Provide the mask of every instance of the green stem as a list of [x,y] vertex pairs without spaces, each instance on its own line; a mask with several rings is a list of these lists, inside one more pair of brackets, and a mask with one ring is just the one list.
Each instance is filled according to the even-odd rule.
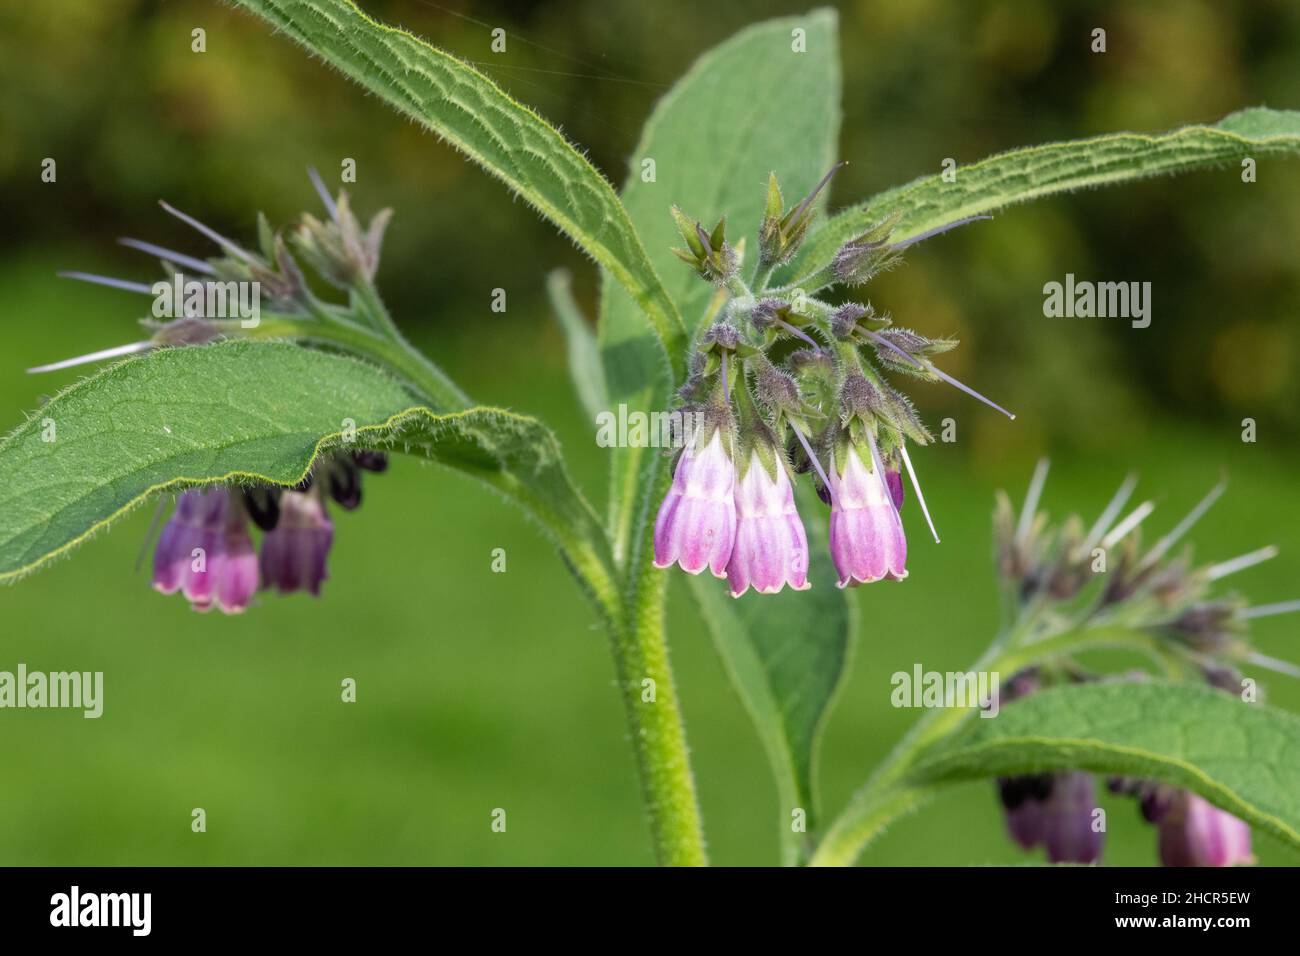
[[[444,412],[466,408],[472,403],[467,395],[435,364],[403,338],[394,339],[357,323],[337,317],[311,321],[293,315],[263,313],[259,326],[250,330],[238,328],[238,323],[230,323],[229,333],[257,339],[291,338],[296,340],[331,346],[365,357],[399,374],[427,400],[435,411]],[[213,323],[225,330],[228,323]]]
[[704,866],[708,861],[683,722],[674,685],[664,625],[665,590],[668,576],[649,569],[648,556],[641,577],[640,591],[635,596],[625,626],[610,630],[618,687],[623,698],[657,863],[668,866]]
[[[935,793],[932,787],[909,784],[909,772],[972,716],[972,708],[951,708],[930,709],[907,733],[851,799],[827,833],[809,863],[815,866],[851,866],[866,846],[896,818],[919,807]],[[1009,675],[1055,657],[1102,648],[1122,648],[1142,652],[1163,665],[1167,663],[1168,652],[1157,636],[1119,626],[1074,629],[1046,638],[1019,643],[1014,638],[1025,635],[1025,621],[1013,631],[999,638],[969,670]]]
[[[618,571],[606,533],[593,513],[589,528],[572,528],[555,515],[515,476],[493,473],[482,478],[525,505],[536,515],[556,543],[565,562],[595,606],[610,637],[618,684],[623,698],[657,860],[664,865],[705,865],[707,861],[703,832],[664,631],[665,575],[649,572],[650,555],[632,566],[639,569],[638,585],[625,607],[618,582]],[[353,307],[364,310],[379,330],[336,316],[309,321],[290,315],[264,315],[258,329],[228,331],[257,338],[291,338],[336,347],[368,358],[400,374],[439,411],[463,409],[471,403],[468,397],[435,365],[399,334],[372,287],[357,286]]]

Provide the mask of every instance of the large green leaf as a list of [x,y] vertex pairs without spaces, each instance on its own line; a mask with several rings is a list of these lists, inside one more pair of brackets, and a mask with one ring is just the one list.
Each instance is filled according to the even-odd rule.
[[606,395],[606,385],[602,359],[593,329],[581,311],[572,294],[571,279],[567,270],[554,270],[548,275],[546,285],[553,312],[566,340],[570,376],[580,403],[585,413],[594,421],[609,405]]
[[235,4],[259,15],[388,104],[438,134],[506,184],[561,229],[615,277],[637,307],[639,317],[648,316],[671,361],[679,362],[684,337],[681,318],[656,274],[622,204],[607,180],[544,119],[503,92],[495,83],[467,63],[405,31],[374,21],[349,0],[233,0]]
[[61,393],[0,443],[0,474],[4,477],[0,511],[0,581],[15,578],[60,555],[156,492],[212,483],[261,481],[291,486],[302,479],[319,453],[354,442],[361,447],[394,448],[422,455],[483,480],[526,507],[598,588],[604,565],[600,522],[569,480],[555,437],[536,420],[498,409],[480,408],[439,415],[421,407],[401,384],[369,363],[287,344],[238,341],[202,347],[162,350],[112,366]]
[[[770,171],[777,173],[788,197],[796,200],[811,189],[834,161],[840,118],[840,78],[836,13],[824,9],[801,15],[763,22],[745,29],[701,56],[655,107],[630,162],[629,178],[623,190],[623,203],[669,293],[693,333],[714,290],[672,255],[669,249],[681,243],[668,210],[675,204],[710,226],[726,214],[730,242],[746,236],[751,264]],[[671,386],[654,342],[625,291],[607,282],[603,288],[599,336],[607,377],[609,402],[636,410],[657,410],[669,405]],[[649,494],[662,461],[650,449],[628,448],[614,452],[610,520],[617,552],[633,554],[644,531]],[[793,52],[794,30],[803,30],[806,52]],[[654,160],[655,181],[645,182],[642,172],[645,160]]]
[[[799,501],[809,534],[811,592],[784,591],[776,595],[747,594],[736,600],[729,596],[727,585],[706,575],[693,576],[691,583],[731,679],[754,722],[776,775],[783,860],[788,866],[802,861],[811,850],[817,829],[816,746],[822,723],[846,667],[854,625],[851,603],[835,585],[836,573],[829,554],[824,506],[811,490]],[[794,831],[792,811],[804,810],[806,831]]]
[[838,248],[890,214],[902,214],[892,238],[900,241],[961,218],[989,212],[1054,193],[1221,165],[1249,157],[1300,153],[1300,111],[1256,108],[1233,113],[1214,126],[1188,126],[1160,135],[1121,133],[1013,150],[956,169],[956,181],[944,182],[939,174],[922,177],[838,213],[809,239],[795,267],[786,273],[804,278],[828,266]]
[[1199,686],[1163,683],[1113,683],[1080,685],[1047,690],[1007,706],[995,719],[973,719],[951,744],[913,771],[911,783],[921,784],[1064,769],[1078,769],[1137,778],[1157,779],[1186,788],[1300,849],[1300,718]]
[[[656,106],[633,156],[623,196],[628,212],[691,331],[695,331],[715,290],[674,258],[669,249],[679,242],[669,211],[673,204],[710,225],[726,214],[730,241],[746,237],[751,267],[769,172],[776,172],[791,203],[805,195],[834,162],[840,117],[837,19],[833,11],[821,10],[753,25],[703,55]],[[839,678],[849,642],[849,613],[845,597],[836,587],[817,544],[812,591],[733,601],[712,578],[695,586],[728,671],[757,726],[777,777],[787,861],[803,850],[790,831],[790,810],[798,807],[815,816],[812,776],[817,732]],[[600,340],[611,405],[646,410],[667,408],[671,386],[634,305],[622,290],[607,282],[603,290]],[[658,449],[628,448],[614,450],[610,521],[618,551],[633,556],[631,592],[637,604],[662,600],[661,573],[649,567],[648,531],[663,483],[665,459]],[[644,181],[644,160],[655,160],[655,181]],[[795,52],[795,30],[801,30],[806,52]]]

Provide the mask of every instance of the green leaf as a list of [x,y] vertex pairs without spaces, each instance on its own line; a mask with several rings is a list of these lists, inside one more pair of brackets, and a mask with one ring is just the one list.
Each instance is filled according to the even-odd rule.
[[[855,625],[852,605],[835,585],[836,574],[829,554],[824,517],[825,507],[812,492],[801,486],[800,507],[808,529],[810,553],[809,592],[784,591],[774,596],[749,593],[736,600],[730,596],[726,584],[704,574],[690,579],[729,676],[754,722],[776,777],[783,862],[788,865],[800,863],[812,849],[818,815],[815,768],[816,749],[821,727],[846,666]],[[792,832],[791,811],[802,808],[806,815],[806,834]]]
[[1256,108],[1233,113],[1214,126],[1187,126],[1162,135],[1121,133],[1013,150],[956,169],[956,182],[944,182],[939,174],[919,178],[838,213],[810,238],[795,267],[785,273],[804,279],[829,265],[839,247],[888,215],[901,212],[901,218],[891,237],[897,242],[961,218],[989,212],[1054,193],[1227,164],[1248,157],[1300,154],[1300,111]]
[[1300,849],[1300,717],[1199,686],[1153,682],[1073,685],[1044,691],[1005,707],[995,719],[973,719],[951,744],[916,768],[909,782],[920,784],[1068,769],[1164,781],[1196,792],[1209,801]]
[[[674,205],[711,227],[725,214],[730,243],[746,238],[748,265],[757,257],[756,238],[764,207],[768,174],[775,170],[788,197],[803,197],[834,162],[840,116],[840,78],[836,13],[824,9],[801,15],[768,21],[746,28],[702,56],[654,108],[630,162],[629,177],[622,194],[626,209],[669,293],[694,333],[715,290],[672,255],[670,248],[681,243],[669,210]],[[604,284],[599,335],[607,375],[609,402],[645,412],[667,408],[672,386],[653,342],[625,290]],[[661,456],[649,449],[617,449],[612,474],[610,521],[617,554],[633,553],[640,545]],[[792,51],[793,30],[805,30],[806,53]],[[654,160],[655,181],[645,182],[642,173],[644,160]]]
[[[695,333],[716,291],[673,256],[670,248],[681,243],[670,211],[674,204],[711,227],[725,214],[729,242],[745,238],[747,270],[757,261],[757,233],[766,203],[769,172],[776,172],[791,206],[808,193],[834,162],[840,117],[837,15],[828,9],[753,25],[703,55],[656,106],[633,156],[623,196],[628,212],[691,331]],[[800,807],[815,819],[813,776],[817,735],[848,655],[850,611],[844,594],[836,588],[824,545],[812,527],[812,591],[732,600],[717,580],[697,580],[694,586],[728,671],[755,723],[773,766],[783,815],[784,855],[789,862],[803,852],[790,830],[790,809]],[[630,593],[636,607],[662,600],[662,571],[651,569],[649,531],[658,497],[664,492],[666,459],[658,449],[616,449],[612,473],[610,522],[618,553],[632,555]],[[604,284],[599,335],[611,404],[652,411],[669,407],[671,386],[636,310],[621,289]],[[804,30],[806,53],[793,52],[793,30]],[[825,525],[815,498],[803,513],[818,516],[809,526]],[[654,160],[654,182],[642,179],[644,160]]]
[[[208,484],[258,481],[287,486],[300,482],[319,453],[341,447],[393,448],[418,454],[482,480],[525,507],[556,540],[570,560],[589,575],[588,586],[599,592],[607,556],[601,554],[602,531],[598,519],[570,481],[554,436],[536,420],[491,407],[438,415],[418,405],[407,389],[372,364],[287,344],[233,341],[201,347],[165,349],[109,367],[58,395],[0,443],[0,474],[5,475],[4,498],[0,500],[0,581],[16,578],[63,554],[155,493]],[[356,447],[346,444],[354,428]]]
[[566,339],[570,375],[577,395],[584,410],[593,422],[600,413],[608,408],[604,368],[594,332],[573,298],[568,270],[556,269],[547,276],[547,290],[553,311]]
[[467,63],[405,31],[374,21],[349,0],[233,0],[239,6],[254,12],[394,108],[439,135],[505,183],[583,248],[620,283],[643,317],[647,315],[670,360],[680,364],[684,332],[680,316],[656,274],[620,200],[606,179],[549,123],[502,91],[495,83]]

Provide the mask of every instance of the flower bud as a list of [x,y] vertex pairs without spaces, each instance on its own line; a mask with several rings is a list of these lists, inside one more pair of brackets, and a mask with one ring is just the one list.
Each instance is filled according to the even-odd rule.
[[675,204],[670,210],[680,234],[687,248],[672,248],[672,253],[695,270],[702,278],[720,285],[735,275],[739,265],[737,253],[725,240],[725,215],[710,234],[698,221],[691,220]]
[[760,261],[763,265],[776,266],[789,261],[802,243],[815,213],[813,207],[816,198],[832,177],[845,163],[841,162],[832,167],[807,196],[793,209],[786,213],[784,209],[784,200],[775,174],[770,174],[765,211],[759,234]]

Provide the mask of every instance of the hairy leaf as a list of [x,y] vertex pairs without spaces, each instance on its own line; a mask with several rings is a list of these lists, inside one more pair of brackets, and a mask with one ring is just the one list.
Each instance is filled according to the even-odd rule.
[[556,539],[570,559],[595,574],[600,570],[602,533],[597,518],[569,480],[555,437],[537,421],[501,409],[479,408],[438,415],[418,405],[406,388],[377,368],[357,360],[285,344],[236,341],[201,347],[166,349],[112,366],[62,392],[0,443],[0,472],[5,478],[0,506],[0,582],[33,570],[82,541],[156,492],[215,483],[265,482],[288,486],[301,481],[320,452],[347,447],[391,448],[419,454],[484,481],[523,505]]
[[891,238],[899,242],[963,217],[985,213],[1054,193],[1221,165],[1248,157],[1300,153],[1300,111],[1256,108],[1233,113],[1214,126],[1188,126],[1160,135],[1121,133],[1013,150],[956,168],[956,182],[944,182],[939,174],[922,177],[838,213],[810,238],[791,275],[807,277],[828,266],[839,247],[888,215],[902,214]]
[[972,719],[954,741],[915,770],[910,782],[924,784],[975,778],[1068,769],[1164,781],[1190,790],[1295,847],[1300,847],[1300,717],[1199,686],[1163,683],[1115,683],[1078,685],[1047,690],[1007,706],[995,719]]
[[[821,10],[753,25],[702,56],[655,108],[632,158],[623,197],[629,213],[690,330],[695,333],[716,291],[673,257],[670,247],[680,244],[669,210],[673,204],[712,227],[725,214],[729,242],[746,241],[749,270],[757,255],[756,237],[764,206],[768,174],[776,171],[791,207],[800,200],[834,162],[840,117],[837,19],[833,10]],[[783,815],[782,834],[790,834],[790,810],[798,806],[814,818],[813,767],[818,732],[843,668],[850,637],[850,613],[844,594],[837,589],[814,526],[812,577],[818,583],[812,591],[732,600],[717,580],[697,580],[694,585],[731,678],[754,720],[775,772]],[[669,381],[633,305],[622,290],[607,282],[603,290],[600,340],[611,403],[642,410],[666,409],[671,401]],[[614,451],[610,520],[617,547],[632,555],[632,600],[649,603],[662,600],[662,585],[649,565],[649,531],[658,495],[663,494],[665,458],[658,449],[625,448]],[[825,524],[819,501],[803,506],[813,525]],[[783,852],[791,862],[804,848],[788,841]],[[647,159],[654,162],[653,182],[642,175]],[[805,52],[795,52],[796,31],[802,31]]]
[[[826,9],[752,25],[701,56],[655,107],[632,158],[622,200],[665,285],[693,334],[715,290],[674,257],[669,249],[681,243],[670,214],[672,204],[711,227],[725,214],[729,241],[747,238],[749,264],[753,263],[769,173],[776,171],[788,197],[795,202],[811,189],[834,161],[840,118],[840,78],[836,13]],[[609,402],[638,410],[667,409],[672,386],[650,336],[625,291],[607,282],[603,289],[599,338],[607,374]],[[645,529],[648,496],[662,462],[650,449],[630,448],[615,451],[610,502],[614,544],[619,553],[636,553]],[[794,52],[794,30],[803,30],[807,52]],[[644,161],[654,161],[654,181],[643,177]]]
[[495,83],[467,63],[405,31],[372,20],[350,0],[232,0],[235,4],[259,15],[388,104],[438,134],[502,181],[548,218],[613,275],[636,304],[639,317],[647,316],[671,361],[680,362],[684,333],[681,318],[656,274],[620,200],[606,179],[549,123],[502,91]]
[[[701,574],[690,579],[729,675],[756,726],[777,780],[780,831],[783,835],[783,861],[788,865],[799,863],[810,850],[817,823],[816,746],[822,723],[846,667],[854,625],[851,603],[835,585],[836,574],[827,543],[825,507],[810,490],[800,498],[801,513],[808,519],[811,591],[784,591],[776,595],[760,595],[750,592],[736,600],[729,595],[726,583]],[[799,808],[806,813],[806,834],[793,833],[791,812]]]

